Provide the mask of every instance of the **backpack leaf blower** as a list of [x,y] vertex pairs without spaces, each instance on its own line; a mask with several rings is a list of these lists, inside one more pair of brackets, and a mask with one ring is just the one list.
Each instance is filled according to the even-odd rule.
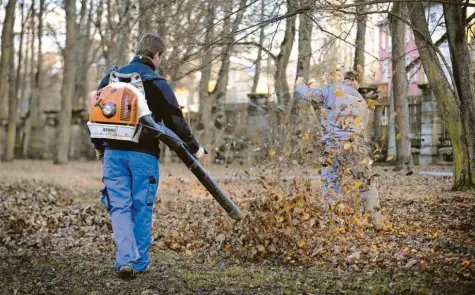
[[[110,139],[134,142],[138,142],[143,128],[150,130],[154,137],[168,146],[178,156],[210,193],[231,218],[238,220],[242,219],[243,215],[239,207],[233,202],[204,169],[199,162],[190,151],[187,145],[171,130],[162,124],[154,121],[152,114],[148,107],[144,94],[142,81],[137,73],[127,74],[118,73],[113,71],[111,74],[110,84],[96,92],[91,99],[89,118],[87,124],[91,138],[102,139],[106,140]],[[129,79],[130,83],[119,82],[119,78],[125,79]]]

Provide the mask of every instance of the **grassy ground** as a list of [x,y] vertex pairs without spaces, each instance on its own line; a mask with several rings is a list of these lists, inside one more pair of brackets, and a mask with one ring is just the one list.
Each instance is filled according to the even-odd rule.
[[[449,192],[451,179],[445,178],[415,176],[406,180],[397,177],[385,168],[378,168],[378,173],[384,174],[380,186],[382,205],[387,208],[386,213],[396,229],[402,222],[407,226],[385,236],[388,246],[394,234],[394,241],[418,250],[414,257],[420,257],[415,265],[407,265],[405,261],[400,265],[393,262],[378,261],[378,266],[369,271],[360,267],[344,267],[325,262],[308,265],[282,264],[275,260],[253,261],[240,261],[231,257],[206,260],[203,256],[153,247],[152,252],[152,270],[130,281],[119,280],[115,276],[113,266],[113,251],[96,251],[89,253],[77,253],[72,249],[59,252],[39,248],[24,252],[0,252],[0,294],[85,294],[96,295],[119,294],[139,294],[143,295],[162,294],[463,294],[475,294],[475,281],[473,275],[463,275],[461,269],[470,270],[466,263],[475,263],[475,238],[474,229],[475,197],[472,192],[461,193]],[[0,166],[0,178],[5,182],[38,179],[71,188],[77,193],[70,196],[79,207],[98,203],[97,189],[101,188],[101,177],[100,166],[96,163],[72,163],[65,166],[54,166],[46,162],[19,161]],[[161,171],[162,178],[160,192],[162,202],[196,192],[203,193],[185,178],[192,178],[181,166],[165,165]],[[253,185],[245,181],[228,183],[222,183],[226,190],[232,190],[233,197],[239,197],[243,186],[247,188]],[[238,169],[251,169],[239,167],[235,168],[209,167],[214,175],[234,175]],[[425,226],[430,232],[427,237],[420,237]],[[417,231],[418,239],[411,238],[411,228]],[[438,238],[433,237],[433,227],[440,230]],[[411,244],[418,242],[424,246]]]
[[63,253],[47,253],[40,255],[9,258],[0,262],[1,294],[88,294],[92,295],[125,294],[300,294],[473,294],[475,283],[468,281],[460,281],[455,285],[449,285],[444,282],[446,278],[441,277],[434,273],[423,271],[408,270],[404,272],[395,273],[390,270],[379,270],[372,274],[340,273],[330,268],[322,268],[303,266],[291,266],[226,262],[218,265],[211,266],[186,260],[182,255],[168,251],[152,254],[153,267],[150,272],[126,282],[115,277],[111,263],[112,255],[86,256]]

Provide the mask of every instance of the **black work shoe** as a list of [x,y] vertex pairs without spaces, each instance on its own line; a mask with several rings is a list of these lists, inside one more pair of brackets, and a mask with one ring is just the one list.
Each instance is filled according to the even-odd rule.
[[134,278],[135,274],[131,265],[127,264],[119,267],[118,271],[117,269],[117,274],[119,278],[124,279],[130,279]]

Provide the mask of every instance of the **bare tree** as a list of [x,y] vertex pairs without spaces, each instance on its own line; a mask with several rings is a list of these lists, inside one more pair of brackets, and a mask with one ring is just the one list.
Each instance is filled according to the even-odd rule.
[[121,26],[117,33],[117,43],[119,44],[119,48],[117,54],[117,64],[122,65],[128,62],[129,54],[131,50],[130,42],[131,28],[131,10],[132,6],[131,4],[131,0],[123,0],[123,3],[119,6],[118,13],[123,19]]
[[[277,98],[279,104],[283,105],[287,105],[291,100],[291,96],[287,79],[287,68],[289,61],[294,41],[296,30],[296,14],[286,19],[286,22],[284,38],[280,45],[280,51],[277,57],[275,62],[276,64],[274,78],[275,91]],[[291,0],[287,0],[287,13],[292,13],[295,9],[295,3]]]
[[[200,110],[201,114],[201,121],[203,125],[204,129],[204,135],[203,141],[205,145],[210,146],[211,142],[211,137],[210,132],[212,120],[211,117],[212,104],[209,98],[209,84],[211,76],[213,53],[212,47],[207,48],[201,61],[201,75],[199,87]],[[214,37],[214,28],[213,24],[214,18],[214,4],[211,0],[207,4],[207,8],[208,12],[205,24],[208,28],[205,35],[205,46],[210,46],[211,43]]]
[[[115,65],[121,65],[126,62],[124,60],[128,51],[129,36],[132,30],[130,26],[130,17],[132,5],[130,0],[121,0],[114,3],[112,0],[100,0],[97,7],[96,18],[95,25],[101,38],[102,51],[106,64],[106,68],[108,69]],[[103,17],[107,21],[103,23]]]
[[[357,28],[355,46],[355,51],[354,64],[353,66],[354,70],[358,70],[358,65],[360,65],[362,71],[363,69],[362,76],[362,82],[364,78],[363,72],[364,74],[365,58],[366,31],[367,25],[367,14],[365,14],[366,10],[367,10],[367,6],[362,5],[356,7],[357,14],[356,18],[357,24]],[[355,3],[360,3],[364,2],[364,0],[355,0]]]
[[[218,106],[224,103],[226,98],[229,79],[229,75],[231,63],[231,55],[233,51],[237,32],[242,21],[244,14],[247,0],[239,0],[239,4],[236,13],[232,12],[233,3],[225,0],[223,8],[227,12],[224,19],[222,35],[226,37],[224,47],[220,57],[221,64],[215,88],[210,92],[209,103],[216,107],[212,110],[214,117],[224,117],[224,110]],[[231,17],[232,13],[236,15],[235,19],[232,21]],[[213,122],[215,118],[211,118]]]
[[[18,96],[19,88],[22,83],[22,75],[21,73],[23,61],[23,45],[25,25],[26,23],[24,9],[25,3],[21,1],[20,5],[21,25],[20,37],[18,51],[18,57],[16,73],[15,74],[14,54],[10,55],[10,61],[9,65],[10,69],[9,74],[9,99],[8,114],[7,139],[4,160],[7,161],[14,161],[14,152],[16,136],[16,129],[18,118]],[[13,49],[11,53],[14,53]]]
[[408,87],[407,78],[405,70],[405,25],[400,19],[393,16],[394,15],[398,15],[402,16],[402,4],[394,2],[392,10],[392,15],[389,15],[389,19],[391,32],[392,46],[392,91],[395,103],[395,107],[396,115],[395,119],[396,123],[396,155],[397,153],[395,171],[401,171],[406,164],[408,169],[411,172],[413,164],[411,150],[411,143],[409,137],[409,113],[407,99],[407,91]]
[[155,1],[153,0],[144,0],[142,1],[138,1],[139,3],[139,35],[142,35],[151,31],[152,25],[154,23],[153,12],[153,7],[152,7]]
[[1,99],[0,112],[0,118],[7,118],[8,114],[8,96],[4,94],[5,88],[5,84],[7,77],[9,66],[10,58],[13,53],[13,29],[15,17],[16,0],[9,0],[6,6],[4,23],[3,24],[1,42],[0,74],[0,95]]
[[[27,158],[29,150],[33,125],[35,126],[39,126],[40,114],[40,96],[43,79],[42,71],[43,66],[42,57],[42,46],[43,24],[43,18],[45,7],[45,0],[40,0],[39,7],[39,11],[37,15],[38,21],[38,36],[36,72],[33,68],[31,71],[32,89],[30,93],[28,106],[28,110],[25,121],[22,144],[22,157]],[[32,30],[33,32],[31,48],[32,60],[34,60],[34,13],[32,15]],[[35,64],[32,61],[32,66]]]
[[[259,46],[256,59],[255,66],[255,73],[253,79],[253,83],[251,89],[251,93],[255,93],[256,92],[260,76],[261,67],[262,53],[263,49],[262,49],[264,42],[265,39],[264,32],[265,27],[263,25],[260,29],[259,42]],[[265,0],[261,0],[261,5],[260,22],[264,22],[265,10]]]
[[430,85],[435,95],[451,140],[454,156],[454,189],[465,189],[473,186],[471,179],[471,165],[468,156],[468,148],[464,133],[464,129],[461,120],[460,105],[460,101],[456,94],[452,89],[451,85],[448,79],[445,75],[439,60],[436,48],[431,40],[431,36],[425,16],[423,3],[406,3],[410,14],[410,18],[414,34],[415,42],[418,49],[422,64]]
[[221,66],[218,75],[218,77],[215,88],[211,92],[212,99],[215,103],[220,99],[224,99],[227,93],[227,89],[229,78],[230,65],[231,61],[230,60],[236,37],[236,33],[242,20],[244,13],[244,8],[246,4],[247,0],[240,0],[237,14],[235,20],[232,22],[230,17],[232,8],[232,6],[230,2],[225,1],[225,11],[228,11],[228,14],[224,21],[223,28],[223,36],[228,36],[226,41],[226,45],[221,55]]
[[91,57],[91,38],[92,30],[93,0],[90,0],[89,9],[87,4],[87,0],[81,0],[80,19],[78,27],[77,45],[79,49],[76,56],[77,70],[75,76],[76,91],[75,92],[77,96],[73,102],[74,109],[83,109],[88,96],[89,88],[89,83],[88,74],[91,63],[90,55]]
[[[464,132],[464,136],[467,146],[467,154],[466,156],[469,167],[466,183],[466,187],[475,187],[475,96],[474,73],[473,64],[469,47],[467,43],[465,14],[467,10],[460,6],[444,4],[444,12],[447,31],[452,62],[454,80],[453,82],[460,100],[460,114]],[[460,1],[461,5],[466,2]]]
[[310,64],[311,56],[312,52],[311,41],[313,22],[310,17],[305,14],[299,14],[299,33],[298,50],[297,73],[297,77],[301,76],[308,80],[309,78]]
[[76,6],[74,0],[64,0],[64,7],[66,14],[66,45],[63,54],[64,61],[63,66],[63,80],[61,90],[61,110],[59,114],[58,126],[57,127],[58,132],[57,149],[54,159],[54,164],[65,164],[68,160],[69,147],[71,128],[72,99],[74,88],[75,68],[75,58],[76,52],[75,48],[76,44],[76,29],[77,25],[76,20]]

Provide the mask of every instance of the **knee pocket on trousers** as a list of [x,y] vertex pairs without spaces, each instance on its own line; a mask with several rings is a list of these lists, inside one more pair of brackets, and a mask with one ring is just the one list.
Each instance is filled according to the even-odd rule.
[[148,189],[147,197],[146,200],[146,204],[150,206],[154,204],[155,199],[157,190],[157,180],[155,176],[149,176]]
[[102,196],[101,197],[101,203],[103,204],[107,211],[110,211],[112,206],[111,207],[110,199],[106,185],[103,189],[101,189]]

